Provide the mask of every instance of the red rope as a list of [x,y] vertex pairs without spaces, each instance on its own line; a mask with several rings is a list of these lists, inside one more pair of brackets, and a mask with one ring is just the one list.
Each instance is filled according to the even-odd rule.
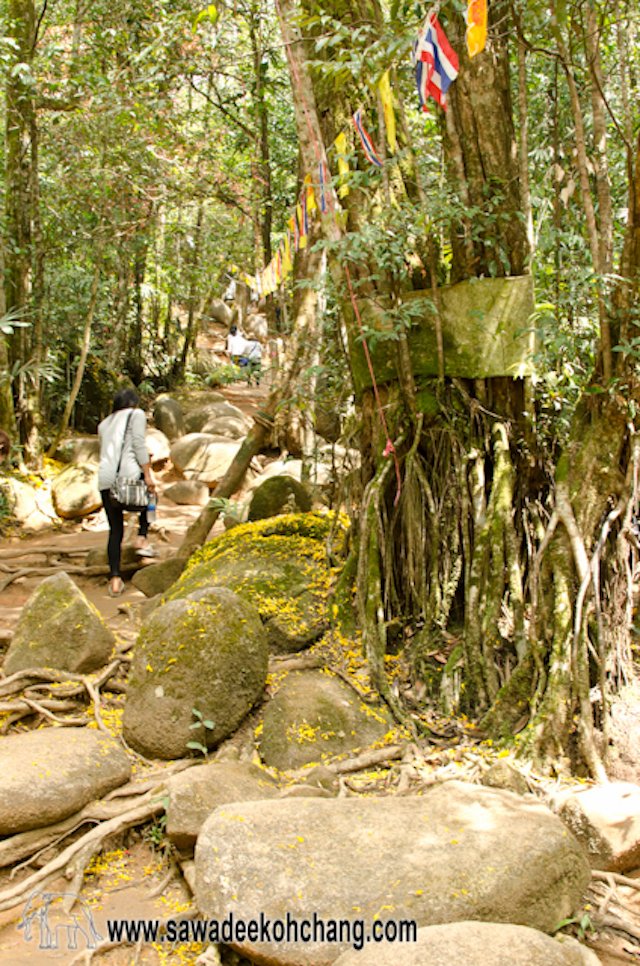
[[[402,486],[402,482],[397,454],[389,434],[384,412],[365,334],[348,265],[345,261],[344,266],[351,302],[361,335],[366,361],[370,374],[375,397],[386,440],[386,444],[382,454],[385,458],[392,454],[394,459],[398,487],[394,501],[394,507],[398,503]],[[319,165],[325,163],[318,144],[308,110],[300,77],[288,43],[285,43],[288,59],[297,85],[299,89],[301,101]],[[327,191],[329,207],[334,213],[336,228],[340,237],[341,231],[331,193]],[[275,0],[280,21],[284,24],[284,20],[280,6],[279,0]]]

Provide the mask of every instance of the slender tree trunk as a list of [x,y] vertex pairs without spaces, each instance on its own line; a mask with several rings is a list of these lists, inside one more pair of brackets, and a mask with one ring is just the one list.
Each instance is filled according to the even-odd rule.
[[102,247],[101,242],[98,247],[96,264],[90,292],[90,302],[84,325],[83,337],[78,364],[71,389],[57,433],[47,453],[48,458],[53,458],[59,442],[68,427],[71,413],[80,389],[83,377],[91,339],[91,329],[97,300],[102,263],[101,255]]

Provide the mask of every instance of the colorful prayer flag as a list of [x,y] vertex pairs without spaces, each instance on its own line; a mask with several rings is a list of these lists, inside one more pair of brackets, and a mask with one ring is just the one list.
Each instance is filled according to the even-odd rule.
[[326,194],[327,190],[327,177],[324,162],[320,161],[319,164],[319,174],[320,196],[320,208],[322,214],[326,214],[328,210],[327,198]]
[[[313,211],[317,210],[313,186],[312,184],[310,175],[305,175],[304,184],[306,188],[305,208],[307,215],[308,222],[310,219],[309,217]],[[307,232],[309,229],[309,225],[307,222]]]
[[450,45],[433,9],[428,15],[414,44],[412,59],[415,67],[416,80],[420,102],[423,110],[427,110],[427,100],[430,95],[446,110],[446,93],[459,72],[459,60]]
[[[298,242],[300,251],[306,247],[308,238],[308,220],[306,214],[306,202],[303,204],[297,203],[295,217],[297,226],[298,236]],[[304,189],[303,190],[303,198],[304,196]]]
[[467,15],[467,30],[466,37],[469,56],[472,57],[483,50],[485,46],[487,33],[487,0],[469,0]]
[[389,72],[385,71],[380,80],[379,85],[379,90],[382,104],[388,144],[391,152],[395,153],[397,151],[396,128],[395,117],[393,105],[393,98],[390,83]]
[[369,134],[365,130],[362,118],[363,109],[359,108],[353,115],[353,122],[359,136],[365,156],[370,163],[378,167],[382,167],[383,163],[376,152]]
[[337,156],[338,170],[341,183],[338,192],[340,198],[347,196],[349,192],[349,188],[348,184],[344,183],[349,171],[349,167],[345,157],[347,150],[347,145],[345,133],[341,132],[336,138],[334,143],[336,148]]

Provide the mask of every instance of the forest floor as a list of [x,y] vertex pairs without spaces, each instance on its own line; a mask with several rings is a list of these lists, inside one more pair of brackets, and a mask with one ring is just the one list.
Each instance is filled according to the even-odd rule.
[[[106,919],[160,919],[187,909],[190,903],[190,895],[182,879],[176,876],[158,897],[153,894],[170,869],[169,853],[164,846],[161,826],[152,824],[140,829],[134,828],[107,841],[102,854],[93,862],[83,887],[81,896],[90,906],[99,930],[104,935]],[[55,932],[56,921],[60,927],[60,949],[40,949],[38,929],[29,941],[19,927],[22,908],[0,913],[0,966],[79,966],[88,962],[82,949],[70,951],[65,940],[64,925],[70,917],[50,911],[50,923]],[[43,547],[87,550],[106,545],[108,526],[102,510],[88,520],[64,523],[36,534],[0,539],[0,549],[24,548],[25,552]],[[74,573],[73,578],[120,640],[133,642],[140,624],[135,611],[146,598],[126,579],[123,597],[113,599],[107,595],[107,577],[85,577]],[[120,946],[93,956],[90,962],[96,966],[192,966],[204,947],[197,945],[179,946],[174,949],[144,942],[136,948]],[[200,507],[179,506],[163,501],[160,494],[157,519],[150,536],[164,558],[172,555],[180,544],[188,527],[200,513]],[[36,576],[20,578],[0,593],[0,658],[25,603],[43,578]],[[629,938],[609,932],[593,938],[591,945],[604,966],[620,966],[624,963],[640,963],[637,947]],[[249,416],[261,406],[268,393],[268,385],[252,386],[236,383],[221,390],[226,398]],[[640,931],[640,892],[624,889],[624,900],[633,911],[631,919]],[[65,892],[70,884],[63,877],[47,886],[48,891]],[[174,479],[170,472],[157,474],[160,492]],[[0,870],[0,890],[10,885],[11,870]],[[134,539],[137,528],[131,522],[125,533],[125,543]],[[629,876],[640,881],[640,869]],[[219,521],[212,535],[223,531]]]

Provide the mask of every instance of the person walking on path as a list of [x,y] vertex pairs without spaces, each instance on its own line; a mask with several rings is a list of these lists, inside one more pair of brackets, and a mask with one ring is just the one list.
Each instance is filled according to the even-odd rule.
[[[124,510],[112,500],[109,492],[115,481],[117,473],[128,479],[144,478],[150,493],[154,495],[156,488],[151,472],[149,455],[145,440],[146,420],[144,413],[138,408],[139,400],[137,392],[131,388],[124,388],[115,393],[113,404],[113,413],[99,424],[100,456],[98,484],[109,525],[108,555],[110,571],[109,595],[116,598],[124,592],[124,584],[120,572],[121,545],[124,533]],[[139,532],[134,545],[139,556],[155,558],[159,554],[147,541],[148,525],[147,512],[145,507],[140,513]]]

